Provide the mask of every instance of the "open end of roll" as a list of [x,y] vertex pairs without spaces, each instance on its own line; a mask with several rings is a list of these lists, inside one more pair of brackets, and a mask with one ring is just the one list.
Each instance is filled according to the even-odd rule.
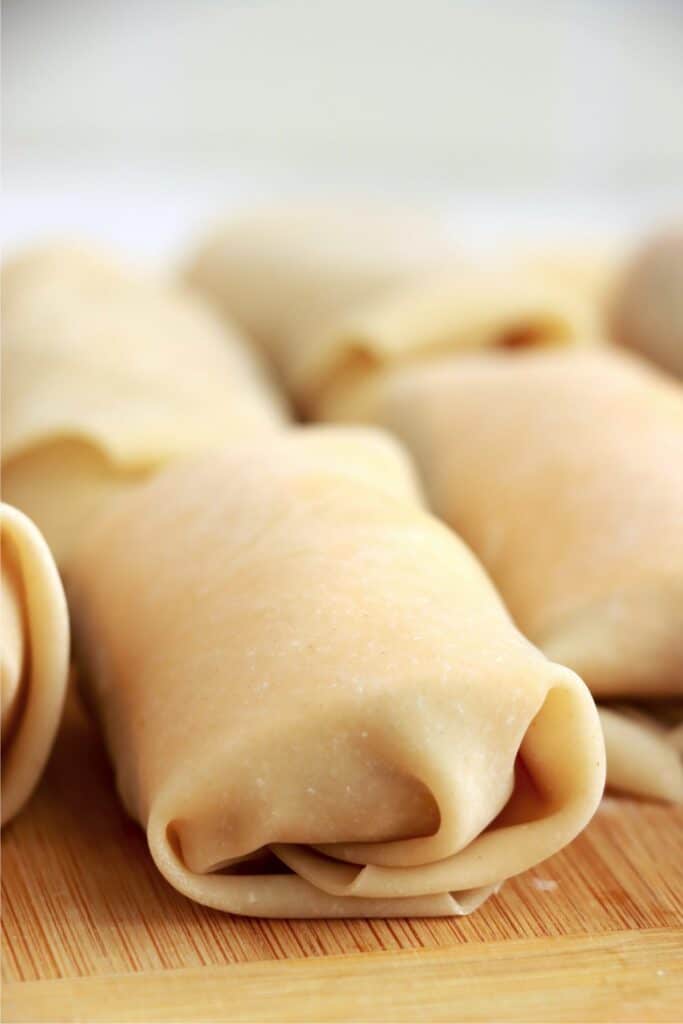
[[[199,862],[182,820],[164,821],[162,812],[152,816],[147,834],[155,860],[172,883],[192,897],[242,913],[244,893],[272,892],[274,886],[291,886],[287,900],[303,893],[322,907],[340,899],[350,914],[364,901],[396,901],[453,898],[453,894],[490,890],[506,879],[542,861],[563,847],[587,824],[598,805],[604,785],[604,744],[596,709],[584,684],[572,672],[557,668],[561,674],[526,731],[517,758],[513,791],[505,806],[474,839],[449,856],[401,866],[382,863],[388,850],[414,840],[393,836],[361,844],[368,857],[363,864],[344,856],[344,844],[318,845],[310,834],[307,842],[301,842],[301,832],[269,840],[267,852],[260,845],[229,864],[214,856]],[[379,806],[371,800],[362,815],[371,820]],[[272,855],[290,870],[282,875]],[[363,820],[356,827],[368,830]],[[439,821],[424,822],[438,828]],[[352,843],[354,854],[362,847]],[[290,908],[289,913],[299,917],[297,910]]]
[[178,773],[176,783],[168,786],[163,799],[177,854],[190,871],[203,875],[226,870],[278,844],[315,846],[330,843],[367,843],[372,845],[413,840],[438,834],[441,826],[440,804],[430,784],[417,776],[400,742],[374,715],[359,708],[353,714],[341,707],[337,713],[306,716],[293,709],[291,722],[269,722],[257,745],[252,738],[227,747],[219,742],[201,761]]
[[28,799],[42,772],[57,730],[66,691],[69,651],[69,631],[65,597],[57,570],[45,541],[31,521],[16,509],[2,505],[2,542],[4,554],[8,541],[20,586],[20,618],[23,652],[20,681],[12,714],[11,735],[7,740],[3,734],[2,769],[2,822],[8,821]]

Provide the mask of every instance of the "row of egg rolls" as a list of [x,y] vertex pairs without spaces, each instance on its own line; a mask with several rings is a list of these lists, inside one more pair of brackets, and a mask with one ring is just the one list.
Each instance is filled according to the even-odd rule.
[[[125,808],[145,827],[152,855],[164,876],[184,894],[232,912],[284,916],[459,914],[472,909],[505,880],[565,845],[590,820],[604,785],[604,744],[595,707],[586,687],[573,672],[549,662],[519,633],[477,561],[453,533],[428,514],[406,455],[387,436],[370,430],[285,428],[283,413],[234,332],[226,331],[194,299],[132,277],[91,252],[39,252],[9,279],[9,426],[26,440],[5,450],[12,497],[24,501],[58,548],[67,582],[82,692],[102,725]],[[68,440],[98,461],[107,486],[93,492],[81,463],[76,474]],[[33,455],[49,449],[63,486],[51,489]],[[71,378],[68,404],[58,405],[63,375]],[[161,469],[204,448],[205,459]],[[39,396],[52,395],[55,404],[43,410]],[[90,376],[79,383],[79,364],[90,367]],[[28,489],[15,489],[17,466]]]
[[[361,232],[351,216],[340,233],[335,220],[312,208],[287,212],[264,213],[240,219],[214,235],[200,250],[185,275],[219,307],[236,315],[257,346],[267,353],[302,413],[319,420],[375,423],[394,432],[415,456],[432,508],[466,539],[491,574],[521,628],[546,652],[581,672],[597,697],[681,696],[683,684],[683,428],[681,387],[605,345],[610,305],[620,306],[617,270],[605,253],[595,260],[553,254],[500,261],[495,268],[466,265],[434,243],[432,267],[423,256],[398,279],[367,274],[370,247],[380,263],[401,229],[395,221],[364,219]],[[606,711],[609,783],[632,792],[671,799],[683,799],[683,769],[664,732],[644,731],[639,745],[630,742],[638,725]],[[411,230],[406,223],[403,240],[409,242]],[[273,279],[287,286],[271,289]]]

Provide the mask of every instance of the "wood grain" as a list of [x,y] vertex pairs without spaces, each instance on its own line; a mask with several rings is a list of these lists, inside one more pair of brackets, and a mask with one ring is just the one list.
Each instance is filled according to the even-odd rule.
[[45,777],[29,806],[3,833],[3,977],[8,980],[40,980],[198,967],[243,962],[315,957],[371,951],[452,947],[466,943],[577,934],[598,935],[625,929],[677,928],[683,923],[683,809],[609,799],[587,831],[565,851],[537,869],[507,883],[500,894],[469,918],[428,920],[291,922],[236,918],[200,907],[176,893],[157,872],[148,854],[143,832],[123,814],[114,792],[112,776],[96,732],[73,697]]
[[629,932],[597,937],[465,945],[457,948],[237,965],[159,973],[9,984],[5,994],[3,1019],[8,1022],[101,1021],[134,1022],[181,1021],[492,1021],[678,1021],[683,1003],[683,975],[680,969],[680,935],[667,930],[656,932]]

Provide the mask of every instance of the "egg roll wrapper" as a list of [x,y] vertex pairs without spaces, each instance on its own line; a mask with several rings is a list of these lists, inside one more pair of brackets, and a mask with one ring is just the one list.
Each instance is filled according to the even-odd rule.
[[572,671],[551,663],[518,633],[480,565],[453,533],[426,512],[407,458],[387,436],[363,429],[319,428],[288,431],[266,443],[232,447],[219,457],[171,469],[129,496],[89,530],[66,570],[85,694],[101,722],[124,806],[146,829],[151,855],[171,885],[197,901],[234,913],[289,917],[443,915],[469,912],[505,880],[568,844],[590,819],[605,784],[603,739],[596,710],[586,686]]
[[3,502],[0,506],[1,581],[0,594],[1,647],[0,656],[2,712],[2,821],[3,825],[18,812],[30,796],[42,773],[58,727],[64,700],[68,673],[69,639],[68,617],[62,584],[47,545],[34,524],[23,514]]

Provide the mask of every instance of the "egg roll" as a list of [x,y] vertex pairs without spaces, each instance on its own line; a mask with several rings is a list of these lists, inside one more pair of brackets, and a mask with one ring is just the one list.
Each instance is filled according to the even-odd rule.
[[307,417],[320,418],[325,402],[383,368],[477,348],[592,343],[604,334],[595,302],[569,282],[549,277],[536,267],[493,264],[488,267],[475,266],[442,239],[436,229],[417,231],[412,220],[341,209],[324,211],[314,207],[241,216],[213,236],[197,253],[186,272],[188,280],[230,316],[234,316],[252,339],[266,351],[297,406]]
[[116,494],[137,485],[151,473],[173,459],[225,444],[228,440],[278,428],[284,420],[284,413],[255,358],[238,334],[186,290],[130,271],[93,247],[64,244],[32,249],[3,267],[2,288],[3,380],[2,389],[2,467],[5,498],[33,518],[61,564],[84,523]]
[[604,747],[597,712],[586,686],[571,670],[551,663],[517,631],[479,563],[453,533],[426,512],[407,457],[386,435],[369,430],[323,427],[290,431],[166,470],[92,524],[66,568],[77,654],[86,697],[101,723],[124,806],[146,831],[151,856],[170,885],[196,901],[231,913],[277,917],[448,915],[467,913],[504,881],[562,848],[582,829],[597,807],[604,783]]
[[18,812],[30,796],[44,768],[58,727],[66,689],[69,653],[69,631],[66,604],[61,581],[47,544],[33,523],[22,513],[3,502],[0,506],[1,571],[0,576],[0,616],[2,635],[0,650],[1,688],[2,781],[1,786],[3,825]]
[[530,352],[510,356],[486,354],[388,373],[329,410],[339,419],[364,420],[386,426],[404,441],[416,459],[433,509],[465,539],[490,573],[520,629],[551,658],[579,672],[597,698],[651,699],[683,696],[683,393],[676,383],[637,359],[606,346],[590,350]]

